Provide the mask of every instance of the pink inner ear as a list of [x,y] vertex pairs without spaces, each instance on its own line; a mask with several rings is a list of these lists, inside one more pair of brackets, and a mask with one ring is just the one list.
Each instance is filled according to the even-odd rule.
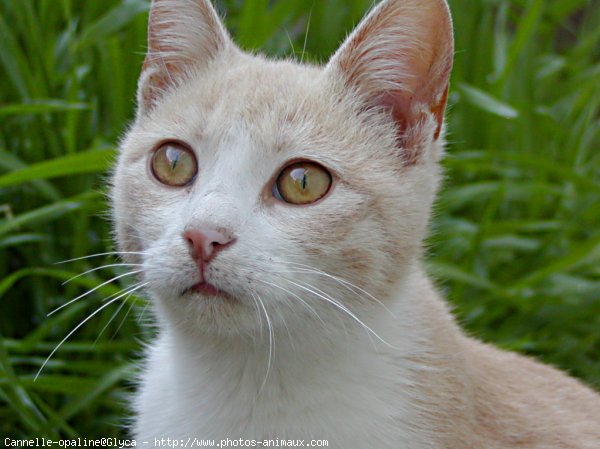
[[[414,147],[416,152],[425,137],[440,139],[448,88],[448,81],[452,65],[453,47],[452,25],[446,0],[382,0],[362,22],[335,54],[328,66],[347,77],[345,82],[363,95],[368,107],[387,109],[396,125],[398,146],[406,149]],[[420,125],[428,122],[435,125],[427,129]],[[407,158],[412,161],[413,156]]]
[[405,98],[409,95],[401,91],[384,92],[375,102],[376,106],[390,111],[392,117],[396,124],[398,136],[397,138],[399,146],[403,146],[403,137],[406,131],[413,123],[410,123],[414,120],[410,120],[413,116],[410,106],[411,102],[410,98]]
[[209,61],[230,44],[229,38],[209,0],[153,0],[148,23],[148,49],[142,70],[138,94],[141,109],[151,109],[155,103],[169,88],[174,86],[186,76],[192,65],[203,64]]
[[435,119],[437,125],[434,134],[435,141],[440,137],[443,122],[446,103],[449,86],[447,85],[443,93],[440,97],[439,101],[423,102],[414,95],[408,92],[397,90],[384,93],[379,96],[373,103],[375,107],[382,108],[388,111],[396,125],[397,135],[397,147],[404,149],[403,156],[406,165],[411,165],[417,162],[418,158],[418,148],[413,147],[419,143],[415,139],[419,136],[410,130],[418,128],[420,122],[426,119],[424,111],[415,110],[415,105],[420,105],[428,107]]
[[424,117],[423,113],[413,110],[414,100],[409,92],[398,91],[393,91],[382,94],[374,103],[378,106],[388,111],[396,125],[396,146],[402,149],[401,156],[405,166],[413,165],[418,162],[419,155],[418,134],[412,131],[418,128],[419,123]]
[[441,97],[439,102],[431,107],[431,111],[434,115],[436,119],[437,123],[437,127],[434,135],[434,139],[437,140],[441,133],[444,116],[444,113],[447,101],[447,98],[449,90],[449,84],[447,84],[445,89]]
[[[398,134],[397,141],[399,147],[405,147],[412,144],[408,139],[407,132],[424,119],[424,112],[428,109],[435,119],[437,125],[434,134],[434,140],[438,139],[441,133],[444,118],[444,114],[449,87],[447,80],[446,85],[441,94],[436,96],[431,90],[431,88],[423,87],[416,93],[400,90],[392,90],[381,93],[372,100],[372,104],[376,107],[380,107],[389,111],[396,125]],[[427,108],[424,110],[418,110],[422,107]]]

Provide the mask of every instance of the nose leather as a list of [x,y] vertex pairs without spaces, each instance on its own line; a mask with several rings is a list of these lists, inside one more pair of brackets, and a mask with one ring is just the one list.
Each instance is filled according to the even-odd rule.
[[220,230],[212,228],[199,228],[197,229],[189,229],[184,232],[183,236],[188,244],[191,257],[199,264],[204,264],[210,261],[217,252],[233,241],[233,239],[224,232]]

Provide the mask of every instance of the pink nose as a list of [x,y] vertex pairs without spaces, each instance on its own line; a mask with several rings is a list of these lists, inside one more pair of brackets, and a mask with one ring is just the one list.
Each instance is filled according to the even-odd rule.
[[195,261],[199,263],[207,263],[214,255],[218,250],[222,249],[234,240],[223,232],[215,229],[205,228],[203,229],[190,229],[184,232],[183,237],[188,242],[190,254]]

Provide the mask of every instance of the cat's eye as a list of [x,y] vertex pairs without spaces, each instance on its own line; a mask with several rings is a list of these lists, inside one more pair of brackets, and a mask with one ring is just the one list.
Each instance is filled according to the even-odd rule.
[[180,187],[190,184],[196,176],[198,168],[196,159],[192,150],[186,145],[180,142],[170,141],[162,144],[152,154],[150,166],[152,173],[157,180],[162,183],[169,186]]
[[313,203],[326,195],[330,188],[332,183],[332,178],[330,173],[323,167],[316,163],[305,161],[300,161],[292,164],[283,169],[279,175],[273,187],[273,193],[275,197],[288,203],[300,205]]

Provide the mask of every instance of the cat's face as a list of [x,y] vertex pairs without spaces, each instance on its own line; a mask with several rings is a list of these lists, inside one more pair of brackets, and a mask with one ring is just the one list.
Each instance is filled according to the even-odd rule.
[[270,61],[243,53],[232,44],[209,4],[202,0],[155,0],[149,26],[149,52],[140,82],[138,117],[123,141],[112,190],[114,216],[120,251],[135,252],[124,257],[142,264],[142,277],[166,324],[191,331],[226,334],[255,333],[267,326],[305,329],[337,315],[386,300],[418,257],[438,179],[437,161],[442,150],[439,137],[452,51],[451,28],[444,1],[387,1],[374,10],[323,69],[285,61]]

